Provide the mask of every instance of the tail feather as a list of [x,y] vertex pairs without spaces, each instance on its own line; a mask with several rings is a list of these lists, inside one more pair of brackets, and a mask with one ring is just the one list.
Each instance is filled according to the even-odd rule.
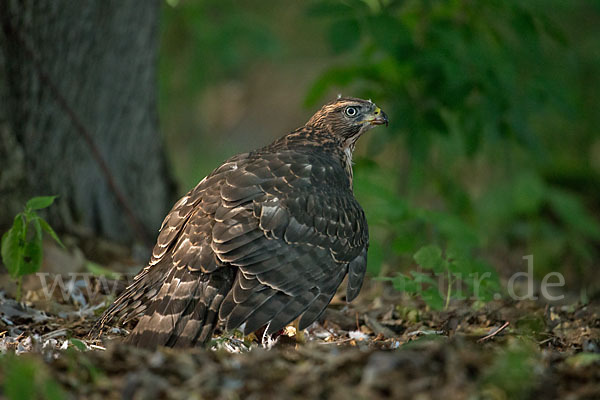
[[152,299],[156,296],[164,282],[168,277],[168,267],[164,264],[159,264],[150,269],[145,269],[135,277],[133,281],[105,311],[95,324],[90,333],[90,336],[97,337],[102,334],[105,329],[111,322],[116,320],[120,325],[124,325],[134,319],[139,317],[145,313]]
[[209,274],[205,274],[198,271],[190,271],[185,268],[181,269],[173,268],[158,294],[152,301],[146,313],[140,320],[130,335],[126,338],[126,342],[141,347],[153,348],[157,346],[188,347],[205,343],[210,338],[218,320],[218,309],[224,297],[231,288],[234,277],[234,272],[232,268],[223,268]]
[[218,311],[224,298],[231,289],[236,273],[235,268],[221,268],[207,274],[200,271],[191,271],[186,268],[179,269],[173,266],[169,258],[142,271],[126,289],[104,313],[91,331],[90,336],[97,337],[114,321],[124,324],[139,317],[137,324],[125,342],[141,347],[153,348],[159,346],[188,347],[205,343],[210,339],[218,321]]
[[219,308],[226,294],[230,289],[233,276],[222,279],[219,277],[213,277],[206,285],[202,285],[201,296],[192,311],[186,316],[179,319],[177,326],[166,345],[176,347],[189,347],[198,344],[203,344],[209,341],[211,337],[218,319]]
[[302,315],[299,322],[298,327],[299,330],[303,330],[309,326],[322,315],[328,305],[335,294],[335,292],[331,293],[323,293],[319,294],[319,295]]

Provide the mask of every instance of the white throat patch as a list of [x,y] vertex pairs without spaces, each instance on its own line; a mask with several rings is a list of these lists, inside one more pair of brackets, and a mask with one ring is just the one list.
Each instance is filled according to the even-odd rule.
[[352,167],[353,163],[352,159],[355,146],[355,145],[354,141],[352,143],[345,147],[344,149],[345,159],[345,163],[344,167],[349,177],[350,181],[350,188],[352,191],[353,185],[353,169]]

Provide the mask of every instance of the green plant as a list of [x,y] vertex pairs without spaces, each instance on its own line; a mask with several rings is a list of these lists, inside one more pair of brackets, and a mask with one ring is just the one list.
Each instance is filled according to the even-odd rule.
[[61,386],[51,377],[48,370],[44,364],[36,359],[29,356],[17,356],[13,354],[0,355],[0,387],[2,387],[2,394],[9,400],[23,400],[36,399],[57,400],[66,399],[65,393]]
[[[419,296],[433,309],[446,309],[452,299],[460,300],[468,298],[484,302],[492,299],[495,294],[500,292],[499,278],[493,267],[484,260],[475,256],[476,252],[481,246],[481,241],[475,228],[457,216],[450,213],[425,209],[414,205],[390,187],[389,183],[392,179],[393,173],[375,165],[363,163],[355,174],[355,186],[361,201],[365,208],[372,232],[373,242],[369,250],[368,272],[373,276],[390,273],[394,276],[381,279],[392,282],[394,288],[411,295]],[[406,273],[399,272],[396,264],[417,262],[419,270]],[[381,272],[381,263],[394,266]],[[426,244],[431,242],[444,244],[445,254],[438,245]]]
[[539,365],[541,356],[535,342],[519,339],[512,339],[505,348],[498,350],[495,355],[492,365],[486,368],[484,375],[479,380],[480,389],[484,398],[526,399],[531,397],[531,393],[540,381],[539,370],[535,367]]
[[489,301],[500,290],[498,277],[494,269],[483,261],[449,251],[444,257],[441,249],[435,245],[427,245],[419,249],[413,256],[420,269],[406,274],[399,273],[394,277],[382,279],[391,281],[394,287],[398,290],[408,294],[420,296],[431,308],[436,310],[447,309],[452,299],[463,300],[470,298],[477,301]]
[[26,204],[23,212],[17,214],[14,219],[12,227],[2,236],[1,245],[1,254],[2,260],[10,275],[13,279],[17,280],[17,300],[20,300],[21,294],[22,277],[36,272],[40,269],[43,256],[42,245],[42,235],[43,231],[49,234],[59,245],[64,246],[51,226],[42,218],[38,215],[36,211],[49,207],[57,196],[42,196],[30,199]]
[[[600,179],[592,160],[597,159],[595,129],[598,114],[586,111],[598,107],[598,80],[579,74],[577,64],[598,66],[598,59],[589,56],[589,50],[577,48],[579,42],[597,43],[596,35],[575,41],[564,32],[564,14],[573,19],[581,9],[574,4],[555,12],[535,2],[517,2],[324,0],[311,3],[308,13],[329,25],[329,46],[341,61],[324,72],[308,92],[305,102],[312,106],[336,92],[374,99],[390,116],[390,128],[367,135],[357,146],[354,190],[367,214],[375,257],[369,260],[368,270],[373,276],[390,275],[396,287],[430,297],[430,303],[443,308],[456,294],[456,284],[461,283],[469,289],[469,275],[491,270],[485,259],[532,254],[536,257],[536,274],[571,268],[578,284],[589,285],[599,253],[600,224],[595,206]],[[413,256],[430,243],[446,251],[436,271],[417,262],[425,272],[400,274],[413,267]],[[434,274],[445,275],[444,291],[433,290]],[[574,47],[572,67],[564,63],[565,49]],[[496,265],[512,271],[504,262]],[[485,281],[493,286],[496,277]]]

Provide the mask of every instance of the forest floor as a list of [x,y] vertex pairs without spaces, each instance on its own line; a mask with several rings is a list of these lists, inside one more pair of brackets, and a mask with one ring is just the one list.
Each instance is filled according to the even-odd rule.
[[[134,348],[118,342],[126,331],[115,328],[102,342],[89,340],[87,335],[97,317],[112,298],[101,288],[120,283],[99,277],[72,281],[66,285],[68,296],[45,296],[41,287],[24,290],[24,302],[16,303],[10,289],[0,293],[0,382],[0,398],[15,399],[41,398],[136,399],[264,398],[399,399],[600,399],[600,303],[551,306],[532,301],[497,300],[484,304],[455,302],[445,311],[432,311],[423,302],[401,296],[381,282],[368,285],[356,301],[348,305],[340,298],[335,298],[323,317],[306,331],[297,333],[292,327],[267,346],[252,337],[222,337],[213,341],[211,349],[180,350],[163,348],[153,351]],[[8,282],[8,276],[2,275],[1,282]]]

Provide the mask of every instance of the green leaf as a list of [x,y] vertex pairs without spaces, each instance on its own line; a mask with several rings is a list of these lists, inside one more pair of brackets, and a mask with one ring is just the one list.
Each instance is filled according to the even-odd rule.
[[439,230],[443,237],[447,238],[451,244],[457,243],[461,243],[461,247],[465,248],[470,247],[476,247],[479,243],[479,239],[475,231],[457,216],[446,212],[441,212],[425,210],[422,210],[420,214],[421,218],[430,223],[431,223]]
[[441,249],[437,246],[433,245],[429,245],[423,247],[417,251],[414,255],[414,260],[422,267],[426,269],[430,269],[436,272],[444,272],[446,265],[446,261],[442,258],[442,254]]
[[420,286],[410,277],[400,273],[392,278],[381,278],[383,279],[392,281],[395,290],[412,294],[420,293]]
[[488,366],[484,374],[481,379],[483,384],[489,387],[495,387],[498,392],[505,398],[514,399],[522,399],[532,397],[527,394],[537,382],[535,365],[539,365],[539,354],[533,346],[528,346],[526,341],[518,341],[510,342],[508,347],[501,352],[499,352],[493,361],[492,365]]
[[411,275],[413,276],[415,282],[420,283],[426,283],[437,287],[438,285],[438,281],[428,274],[423,273],[415,271],[411,271]]
[[80,340],[75,338],[71,338],[69,341],[76,349],[80,351],[84,351],[87,350],[87,347],[85,343]]
[[416,250],[417,244],[416,245],[417,238],[413,235],[399,235],[393,240],[391,248],[397,254],[401,255],[405,255],[412,254]]
[[36,398],[36,388],[35,381],[36,373],[41,366],[38,363],[28,359],[12,356],[3,360],[4,379],[3,380],[4,387],[3,392],[7,399],[16,400],[26,400]]
[[37,272],[41,268],[42,258],[42,243],[41,239],[36,239],[27,242],[24,249],[23,256],[23,262],[21,268],[19,272],[19,276],[30,274]]
[[36,219],[39,220],[39,224],[40,224],[42,229],[52,237],[61,247],[65,248],[64,244],[63,244],[56,233],[47,222],[43,219],[39,217]]
[[19,276],[21,276],[37,272],[40,269],[42,260],[42,229],[38,219],[32,219],[30,222],[34,229],[34,236],[29,240],[25,242],[22,255],[23,259],[19,273]]
[[400,20],[386,14],[378,14],[367,19],[369,30],[377,46],[380,47],[389,53],[394,54],[401,46],[406,47],[411,45],[411,40],[410,33],[406,27],[402,24]]
[[552,208],[564,223],[575,231],[595,240],[600,240],[600,223],[585,208],[579,199],[571,193],[556,189],[548,191],[548,200]]
[[331,25],[329,32],[329,38],[331,46],[334,52],[339,53],[353,49],[358,43],[360,38],[360,34],[358,22],[353,18],[348,18],[346,19],[342,19],[335,22]]
[[519,175],[514,182],[513,191],[514,211],[527,214],[532,214],[538,212],[545,194],[545,188],[544,183],[538,175],[526,172]]
[[3,387],[2,395],[11,400],[27,400],[31,399],[62,400],[67,398],[63,390],[60,385],[50,378],[49,374],[45,365],[38,360],[18,357],[13,354],[7,354],[0,358],[0,375],[3,375]]
[[29,200],[26,204],[26,209],[33,210],[37,210],[46,208],[50,206],[54,201],[57,197],[58,196],[38,196],[40,197],[35,197]]
[[445,303],[444,299],[440,293],[437,286],[431,286],[424,290],[421,295],[422,299],[434,310],[443,310]]
[[120,274],[91,261],[87,261],[85,264],[86,269],[91,273],[96,276],[100,277],[104,277],[117,280],[122,276]]
[[34,228],[34,235],[35,239],[41,241],[42,239],[42,230],[39,218],[32,218],[34,219],[30,219],[29,222]]
[[470,259],[464,258],[459,258],[449,263],[449,270],[455,275],[463,279],[467,278],[471,274],[479,272],[476,267]]
[[13,225],[2,237],[1,252],[2,260],[10,275],[13,278],[20,276],[23,262],[23,256],[25,245],[23,238],[25,235],[25,227],[23,214],[17,214],[14,220]]

